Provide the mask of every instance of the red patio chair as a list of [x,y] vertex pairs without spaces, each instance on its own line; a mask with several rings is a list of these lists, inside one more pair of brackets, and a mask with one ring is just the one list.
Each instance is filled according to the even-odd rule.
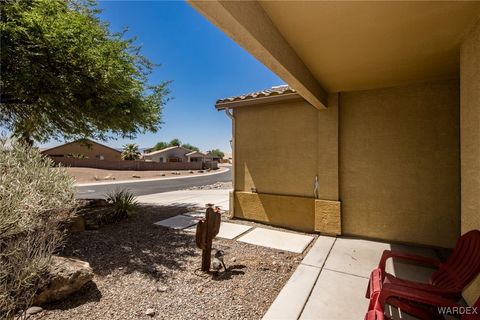
[[430,320],[445,319],[443,315],[439,311],[439,307],[447,308],[462,308],[460,313],[458,309],[456,316],[461,315],[461,320],[480,320],[480,296],[477,300],[475,304],[467,309],[453,301],[445,298],[441,296],[414,289],[391,284],[385,284],[380,294],[373,297],[370,303],[369,310],[365,316],[365,320],[380,320],[393,319],[385,314],[385,306],[387,303],[400,309],[400,310],[423,320]]
[[[372,272],[367,290],[366,297],[370,299],[381,291],[384,284],[388,283],[397,284],[409,288],[421,290],[456,300],[460,299],[462,291],[480,272],[480,230],[472,230],[465,234],[459,238],[451,255],[445,263],[441,263],[439,260],[400,252],[393,252],[389,250],[384,251],[377,269]],[[411,261],[421,265],[428,265],[437,267],[437,271],[433,273],[428,283],[420,283],[395,277],[385,271],[386,261],[390,258]]]

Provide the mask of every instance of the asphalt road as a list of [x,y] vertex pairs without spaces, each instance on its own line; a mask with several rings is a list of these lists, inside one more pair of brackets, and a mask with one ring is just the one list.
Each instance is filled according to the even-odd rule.
[[185,189],[190,187],[208,185],[218,182],[227,182],[232,180],[232,172],[230,169],[227,171],[222,173],[211,175],[167,180],[147,181],[140,181],[125,183],[119,183],[111,184],[82,186],[76,187],[76,198],[103,198],[105,194],[116,189],[127,189],[131,191],[137,196],[158,193]]

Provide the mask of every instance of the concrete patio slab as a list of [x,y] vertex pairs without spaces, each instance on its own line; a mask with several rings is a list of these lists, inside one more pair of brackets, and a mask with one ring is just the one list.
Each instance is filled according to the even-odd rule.
[[276,249],[298,253],[302,253],[309,244],[314,238],[310,236],[288,232],[279,231],[261,228],[256,228],[248,233],[240,237],[238,240],[242,242]]
[[[435,269],[428,267],[409,263],[404,261],[396,260],[389,259],[387,263],[387,271],[392,274],[398,277],[414,281],[427,283]],[[429,257],[437,258],[435,251],[429,248],[424,248],[391,244],[391,250],[396,251],[405,252],[422,256]]]
[[326,260],[328,255],[334,244],[336,239],[335,237],[323,236],[319,236],[302,261],[301,264],[312,266],[319,268],[322,268]]
[[[364,297],[370,273],[378,264],[384,250],[400,251],[425,256],[436,257],[435,251],[428,248],[416,247],[350,238],[336,238],[320,236],[307,254],[265,315],[263,319],[291,319],[326,320],[363,319],[368,307],[368,300]],[[387,271],[402,278],[417,281],[427,281],[431,274],[432,269],[389,259],[387,263]],[[399,311],[394,308],[389,308],[385,311],[395,317],[410,320],[404,313],[400,315]],[[308,284],[313,288],[310,292],[308,289]],[[314,274],[320,275],[315,278]],[[300,317],[297,312],[301,312]]]
[[[335,243],[325,264],[324,268],[331,270],[343,272],[362,277],[369,278],[371,271],[378,266],[381,256],[384,250],[399,251],[434,257],[435,253],[432,249],[405,246],[399,245],[391,245],[387,243],[366,240],[343,238],[338,238]],[[422,267],[389,259],[387,262],[387,272],[407,279],[419,281],[427,281],[432,269],[426,267]]]
[[347,274],[323,269],[320,274],[307,303],[299,319],[314,320],[354,320],[363,319],[368,306],[368,301],[364,295],[368,283],[368,279]]
[[197,218],[182,215],[178,215],[167,219],[156,222],[154,224],[158,226],[161,226],[173,229],[184,229],[191,226],[195,225],[198,220]]
[[262,319],[265,320],[279,320],[283,319],[287,320],[294,319],[298,319],[308,299],[320,272],[320,269],[315,267],[300,264],[274,301],[267,312]]
[[250,226],[242,225],[233,223],[221,222],[220,228],[219,232],[217,236],[219,238],[229,239],[233,239],[253,228]]
[[384,250],[390,250],[390,245],[386,243],[356,239],[338,238],[335,243],[325,264],[324,268],[329,270],[338,271],[366,278],[369,278],[371,271],[377,267],[381,256]]

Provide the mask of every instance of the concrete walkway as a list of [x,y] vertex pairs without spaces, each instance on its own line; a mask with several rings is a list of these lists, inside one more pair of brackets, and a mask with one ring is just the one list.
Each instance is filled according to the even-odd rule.
[[222,210],[228,210],[229,206],[229,192],[232,190],[178,190],[180,191],[175,191],[138,196],[137,199],[139,202],[143,203],[167,206],[176,205],[204,208],[207,203],[215,204],[215,206],[219,206]]
[[[298,253],[302,253],[305,249],[310,244],[314,237],[300,233],[288,232],[248,226],[230,221],[221,223],[218,238],[231,239],[255,245],[286,251]],[[139,202],[143,203],[166,206],[181,206],[188,207],[205,208],[205,204],[210,203],[214,204],[224,210],[227,210],[229,206],[229,190],[182,190],[177,191],[141,196],[137,198]],[[155,225],[190,232],[195,232],[198,220],[204,216],[205,209],[201,209],[165,219],[154,223]]]
[[[397,245],[380,242],[349,238],[340,238],[320,236],[309,251],[279,294],[263,318],[275,320],[285,319],[330,320],[351,320],[363,319],[368,307],[368,301],[365,297],[370,272],[376,267],[384,250],[403,251],[428,256],[435,257],[435,251],[428,249]],[[302,253],[314,237],[306,235],[262,228],[254,228],[230,222],[222,222],[219,237],[282,250]],[[161,205],[179,205],[205,208],[205,203],[213,203],[227,210],[228,204],[229,190],[183,190],[137,197],[140,202]],[[387,271],[400,277],[418,281],[427,281],[433,270],[428,268],[415,266],[399,262],[393,263],[391,259],[387,262]],[[189,232],[195,231],[195,224],[203,215],[203,209],[156,222],[155,224],[171,228],[180,229]],[[390,310],[391,314],[398,316],[397,310]],[[403,314],[399,318],[408,319]]]
[[[310,250],[262,319],[287,319],[336,320],[363,319],[368,307],[368,301],[365,297],[370,272],[377,266],[383,250],[405,251],[426,256],[435,256],[434,250],[410,247],[357,239],[339,238],[320,236]],[[387,264],[387,271],[403,278],[420,281],[426,281],[433,270],[428,268],[414,266],[398,262],[392,263],[391,258]],[[391,314],[396,314],[397,310],[391,310]]]

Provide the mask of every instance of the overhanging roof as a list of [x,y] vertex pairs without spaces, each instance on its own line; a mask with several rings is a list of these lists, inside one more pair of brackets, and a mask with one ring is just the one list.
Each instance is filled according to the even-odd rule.
[[464,34],[480,16],[480,1],[293,1],[189,1],[192,5],[238,43],[278,75],[314,106],[320,108],[325,105],[325,92],[337,92],[378,88],[459,76],[459,48]]
[[264,103],[274,103],[282,101],[293,100],[304,100],[294,89],[287,85],[282,85],[280,86],[275,86],[269,89],[264,90],[250,93],[238,96],[230,97],[217,100],[215,107],[219,110],[255,104]]

